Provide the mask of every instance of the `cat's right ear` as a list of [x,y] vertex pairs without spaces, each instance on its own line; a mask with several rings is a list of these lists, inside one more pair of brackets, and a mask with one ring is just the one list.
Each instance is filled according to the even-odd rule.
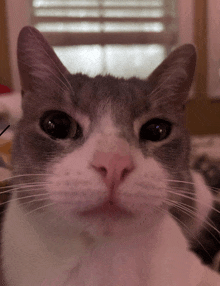
[[161,103],[170,102],[177,103],[177,105],[181,105],[186,103],[188,96],[189,91],[193,80],[196,64],[196,51],[194,46],[190,44],[185,44],[176,49],[172,52],[169,55],[153,72],[148,78],[148,82],[152,85],[152,94],[154,98],[162,99]]
[[50,87],[57,88],[58,83],[62,87],[68,86],[68,83],[66,77],[69,73],[57,56],[51,47],[40,32],[36,29],[34,27],[26,26],[21,31],[18,38],[17,54],[18,60],[18,65],[20,76],[21,84],[23,92],[29,91],[33,91],[40,88],[44,89]]

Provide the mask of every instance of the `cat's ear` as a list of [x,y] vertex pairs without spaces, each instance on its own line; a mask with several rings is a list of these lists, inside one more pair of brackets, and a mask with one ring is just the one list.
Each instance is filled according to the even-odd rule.
[[186,44],[181,46],[172,52],[170,54],[153,72],[148,78],[148,80],[152,87],[152,95],[160,97],[163,95],[164,100],[166,97],[170,100],[177,100],[183,103],[185,103],[187,99],[190,88],[192,83],[195,70],[196,62],[196,51],[194,46],[190,44]]
[[32,91],[39,87],[46,88],[49,86],[53,86],[57,89],[57,85],[64,86],[68,85],[66,77],[69,73],[56,55],[51,47],[39,31],[33,27],[27,26],[21,30],[18,39],[17,53],[18,61],[18,65],[20,76],[21,83],[23,91]]

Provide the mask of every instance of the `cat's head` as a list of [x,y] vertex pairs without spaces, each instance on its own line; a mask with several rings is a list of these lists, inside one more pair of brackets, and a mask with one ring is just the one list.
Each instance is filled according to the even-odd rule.
[[99,76],[92,78],[81,74],[71,75],[63,65],[40,33],[32,27],[24,27],[21,32],[18,41],[18,63],[22,87],[23,100],[22,98],[23,117],[19,123],[13,146],[13,157],[14,175],[19,175],[15,182],[28,184],[17,191],[26,211],[36,208],[35,213],[53,212],[56,217],[63,217],[78,230],[96,234],[127,233],[146,229],[151,221],[181,198],[178,194],[178,190],[174,191],[174,186],[180,190],[184,188],[180,181],[190,181],[189,166],[189,137],[184,125],[184,109],[194,73],[196,58],[195,48],[191,45],[184,45],[173,51],[155,71],[145,80],[116,78],[112,76]]

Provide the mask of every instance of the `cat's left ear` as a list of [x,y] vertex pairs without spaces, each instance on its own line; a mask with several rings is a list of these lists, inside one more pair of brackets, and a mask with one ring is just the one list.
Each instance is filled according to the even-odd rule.
[[181,102],[185,104],[193,80],[196,64],[196,51],[194,46],[190,44],[186,44],[181,46],[172,52],[170,54],[153,72],[148,78],[148,82],[151,84],[152,96],[167,98],[172,101],[177,101]]

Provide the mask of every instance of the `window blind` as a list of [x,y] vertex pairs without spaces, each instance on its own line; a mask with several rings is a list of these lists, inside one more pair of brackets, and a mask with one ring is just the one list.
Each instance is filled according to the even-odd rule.
[[176,44],[178,36],[176,21],[176,0],[32,0],[32,24],[42,32],[52,46],[92,45],[108,45],[159,44],[165,45],[168,49]]

